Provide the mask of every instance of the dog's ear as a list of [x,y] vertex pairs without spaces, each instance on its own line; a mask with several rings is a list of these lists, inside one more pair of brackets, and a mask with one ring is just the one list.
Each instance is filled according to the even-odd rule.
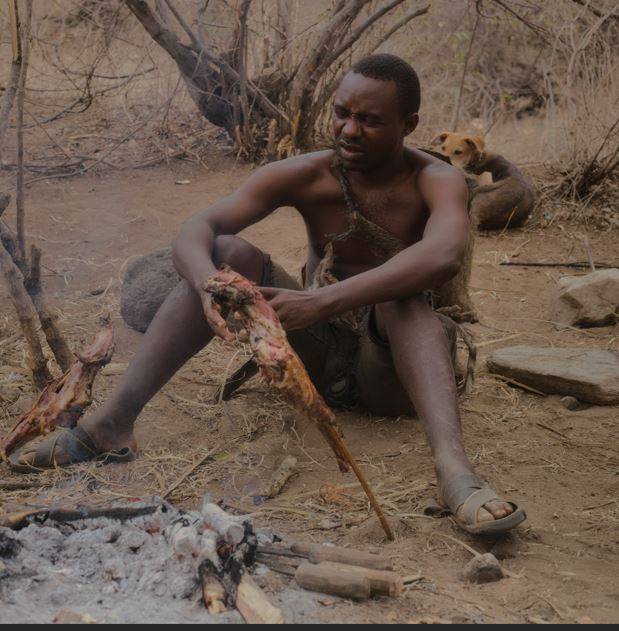
[[438,135],[431,141],[431,145],[433,145],[444,142],[445,140],[450,134],[449,132],[443,132]]
[[485,143],[484,139],[480,136],[470,136],[465,139],[465,142],[475,151],[480,154],[484,153],[485,147]]

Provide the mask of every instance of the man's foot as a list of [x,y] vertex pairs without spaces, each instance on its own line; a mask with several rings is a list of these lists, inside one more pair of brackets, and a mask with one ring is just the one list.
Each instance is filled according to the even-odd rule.
[[523,510],[513,503],[502,500],[481,478],[470,472],[466,472],[450,477],[439,483],[440,493],[439,503],[449,509],[454,516],[458,525],[468,532],[475,534],[498,534],[508,531],[524,521],[527,517]]
[[132,460],[137,450],[137,443],[132,432],[120,431],[114,426],[102,419],[96,413],[71,430],[64,429],[54,433],[46,440],[33,447],[26,447],[9,458],[9,465],[14,470],[22,472],[31,472],[49,468],[61,467],[73,464],[95,460],[102,460],[107,463]]

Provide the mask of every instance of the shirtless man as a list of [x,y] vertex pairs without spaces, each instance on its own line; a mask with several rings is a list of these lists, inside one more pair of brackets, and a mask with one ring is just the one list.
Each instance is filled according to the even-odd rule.
[[[123,377],[105,405],[81,421],[78,427],[15,455],[11,464],[19,468],[58,466],[100,457],[115,459],[137,451],[133,425],[144,406],[187,360],[203,348],[215,335],[232,336],[202,285],[223,262],[258,284],[276,312],[314,381],[332,405],[358,403],[378,414],[407,414],[414,410],[422,422],[434,459],[441,503],[451,510],[460,526],[473,533],[504,532],[526,519],[523,510],[501,499],[476,475],[463,447],[452,354],[445,327],[435,315],[424,293],[443,284],[458,272],[469,234],[468,187],[458,170],[420,150],[405,148],[404,139],[417,127],[421,88],[415,71],[399,57],[381,54],[361,59],[343,79],[334,98],[332,125],[337,148],[290,158],[261,167],[236,191],[186,222],[174,242],[174,262],[182,280],[161,306]],[[234,235],[283,206],[294,206],[305,220],[309,243],[303,289],[256,247]],[[313,276],[327,250],[334,257],[330,272],[341,282],[317,288]],[[340,316],[353,312],[357,321],[347,329]]]

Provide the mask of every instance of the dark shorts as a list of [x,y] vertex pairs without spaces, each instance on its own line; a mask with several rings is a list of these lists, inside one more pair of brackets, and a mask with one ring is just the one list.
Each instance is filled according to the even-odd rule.
[[[303,362],[314,384],[330,406],[336,409],[353,409],[361,407],[374,414],[384,416],[413,415],[414,408],[397,375],[388,342],[381,338],[375,326],[374,308],[367,310],[364,324],[358,332],[338,323],[319,322],[303,330],[288,332],[288,340]],[[262,285],[301,291],[302,286],[281,267],[265,255],[265,266]],[[453,358],[455,364],[456,337],[455,330],[447,330]]]

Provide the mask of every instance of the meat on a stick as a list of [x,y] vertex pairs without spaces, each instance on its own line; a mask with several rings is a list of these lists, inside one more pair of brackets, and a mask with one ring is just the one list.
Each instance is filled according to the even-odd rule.
[[67,372],[47,385],[29,411],[22,415],[14,427],[0,443],[0,456],[6,459],[12,452],[38,435],[51,433],[57,426],[72,428],[92,402],[92,388],[94,380],[100,369],[110,361],[113,351],[113,330],[111,324],[106,323],[98,332],[93,343],[76,356],[76,360]]
[[315,388],[303,364],[288,342],[286,335],[274,310],[253,283],[227,266],[223,267],[205,283],[204,289],[210,293],[217,304],[232,311],[239,324],[247,333],[251,349],[262,374],[270,385],[275,386],[287,396],[294,406],[316,424],[334,452],[341,472],[346,472],[352,468],[367,496],[389,540],[393,540],[391,529],[366,479],[343,441],[342,433],[335,421],[335,415]]

